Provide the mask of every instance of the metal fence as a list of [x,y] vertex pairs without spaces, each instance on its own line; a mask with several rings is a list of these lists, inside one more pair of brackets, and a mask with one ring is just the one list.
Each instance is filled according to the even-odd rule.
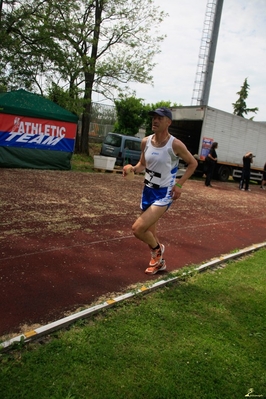
[[95,123],[90,123],[89,134],[90,137],[100,137],[104,138],[109,132],[113,132],[114,124],[111,125],[107,124],[100,123],[94,122]]
[[92,110],[90,127],[88,132],[90,137],[95,137],[104,138],[108,132],[112,132],[113,130],[116,119],[116,111],[114,106],[109,105],[105,105],[97,103],[92,103]]

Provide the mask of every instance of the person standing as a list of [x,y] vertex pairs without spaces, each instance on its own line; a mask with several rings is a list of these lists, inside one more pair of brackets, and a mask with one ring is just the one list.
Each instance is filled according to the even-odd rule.
[[[239,186],[239,189],[243,191],[251,191],[249,188],[250,176],[251,162],[252,164],[254,156],[250,151],[243,156],[243,165],[242,174]],[[244,185],[245,183],[245,187],[244,189]]]
[[217,142],[213,142],[211,146],[210,150],[205,160],[207,168],[206,173],[205,186],[210,187],[212,187],[211,182],[213,175],[215,167],[215,165],[217,161],[217,156],[216,149],[218,148],[218,144]]
[[[148,113],[152,118],[152,128],[153,134],[143,139],[141,145],[141,154],[139,162],[132,168],[135,173],[140,173],[145,170],[144,187],[142,193],[140,207],[142,211],[141,215],[137,218],[132,227],[132,230],[135,237],[148,245],[151,255],[149,266],[144,272],[148,274],[153,274],[166,269],[166,264],[163,256],[165,249],[165,245],[161,244],[157,234],[157,226],[160,219],[174,201],[180,198],[183,186],[186,181],[194,172],[197,166],[197,161],[182,142],[174,137],[169,133],[168,129],[172,121],[172,111],[164,106]],[[176,176],[178,168],[179,156],[188,165],[183,176],[176,182]],[[123,172],[124,177],[126,172]]]
[[266,163],[264,164],[263,177],[262,182],[260,187],[261,189],[265,190],[265,187],[264,187],[266,184]]

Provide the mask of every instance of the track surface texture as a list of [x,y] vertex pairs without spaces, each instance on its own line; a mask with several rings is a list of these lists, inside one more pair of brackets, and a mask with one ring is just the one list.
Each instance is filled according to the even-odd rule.
[[[131,226],[140,212],[139,205],[144,176],[136,176],[132,182],[127,182],[119,173],[91,173],[56,171],[0,169],[0,204],[1,212],[0,235],[0,337],[8,337],[54,321],[116,294],[125,292],[136,284],[155,279],[160,275],[147,276],[144,272],[150,258],[149,248],[132,235]],[[266,240],[266,191],[260,189],[258,185],[251,185],[251,192],[240,191],[236,182],[213,182],[213,188],[205,188],[204,181],[191,179],[183,186],[181,198],[172,205],[159,223],[159,236],[164,245],[167,268],[160,276],[188,265],[198,265],[213,258]]]

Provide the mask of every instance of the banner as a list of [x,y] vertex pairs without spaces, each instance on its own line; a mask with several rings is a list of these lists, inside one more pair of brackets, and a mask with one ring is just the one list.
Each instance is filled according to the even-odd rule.
[[213,140],[214,139],[210,138],[203,137],[202,144],[201,152],[200,157],[201,161],[202,159],[203,161],[208,154],[210,150],[211,146],[213,142]]
[[51,120],[6,114],[0,114],[0,146],[11,147],[15,147],[33,149],[49,150],[56,151],[73,152],[75,143],[76,131],[77,126],[75,123]]

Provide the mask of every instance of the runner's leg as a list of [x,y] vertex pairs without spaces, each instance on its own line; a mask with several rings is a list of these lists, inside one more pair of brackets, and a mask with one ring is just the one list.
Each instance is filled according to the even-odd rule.
[[150,248],[154,248],[159,244],[156,230],[158,221],[162,216],[167,209],[167,206],[159,206],[151,205],[147,210],[142,213],[132,226],[132,229],[134,236],[150,246]]

